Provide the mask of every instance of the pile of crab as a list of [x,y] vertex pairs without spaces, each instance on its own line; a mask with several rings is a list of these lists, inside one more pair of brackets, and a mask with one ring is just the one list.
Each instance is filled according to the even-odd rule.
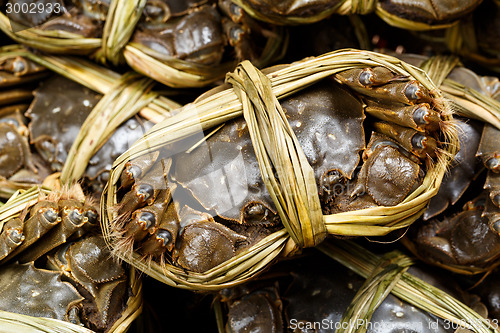
[[[225,73],[234,68],[238,61],[248,59],[261,66],[266,65],[282,56],[286,42],[282,28],[257,21],[246,14],[240,7],[228,0],[196,0],[192,1],[156,0],[144,1],[129,6],[110,1],[79,0],[75,1],[41,0],[36,3],[24,1],[6,1],[5,10],[0,13],[0,29],[15,40],[41,50],[55,53],[85,54],[101,62],[107,61],[116,65],[126,62],[137,71],[172,87],[196,87],[205,86],[224,77]],[[159,72],[152,71],[149,67],[151,63],[160,68]],[[166,72],[175,77],[164,77],[158,73]],[[21,8],[31,8],[35,5],[35,9],[25,13]],[[33,34],[25,32],[31,27]]]
[[[194,318],[194,305],[174,298],[187,296],[171,287],[201,292],[187,298],[205,306],[199,316],[215,309],[219,332],[332,330],[350,318],[369,296],[384,294],[366,317],[374,323],[388,322],[390,327],[371,331],[464,332],[449,325],[450,316],[469,314],[466,329],[497,333],[500,309],[498,284],[500,252],[500,81],[493,77],[481,77],[458,63],[399,54],[395,57],[376,52],[344,49],[261,70],[262,65],[283,55],[288,62],[297,60],[295,53],[282,53],[286,41],[278,24],[301,24],[321,20],[324,15],[375,12],[385,20],[404,26],[446,28],[450,37],[482,1],[465,1],[454,7],[445,1],[425,1],[415,4],[385,0],[365,2],[333,1],[285,1],[279,4],[255,0],[158,0],[140,1],[127,29],[112,16],[125,4],[118,1],[42,0],[38,4],[59,4],[63,15],[7,14],[14,30],[5,33],[48,52],[54,45],[33,42],[28,36],[67,39],[71,52],[116,64],[130,63],[138,71],[173,87],[217,85],[191,101],[200,91],[182,91],[148,83],[141,93],[124,86],[130,76],[142,80],[139,74],[119,74],[77,58],[45,54],[20,47],[0,47],[0,325],[28,325],[42,331],[52,325],[65,332],[164,331],[167,321]],[[146,96],[137,108],[155,108],[165,119],[156,124],[134,110],[95,148],[76,182],[61,184],[70,161],[95,141],[88,120],[110,120],[101,101],[126,105],[126,93]],[[423,311],[388,294],[415,278],[402,275],[417,261],[420,268],[407,271],[422,278],[422,300],[429,285],[436,285],[451,303],[424,307]],[[373,16],[366,19],[368,31],[358,25],[359,17],[348,17],[360,45],[383,45],[392,31]],[[308,27],[305,45],[319,45],[325,51],[324,32],[314,30],[331,23]],[[152,63],[166,65],[191,74],[163,80],[165,71],[147,67]],[[153,105],[162,93],[188,104],[173,111],[162,101]],[[437,52],[433,43],[401,44],[397,52],[412,47],[419,52]],[[117,53],[110,57],[113,28],[124,27]],[[374,266],[370,261],[376,257],[357,250],[360,243],[382,257]],[[97,77],[109,83],[110,89],[96,89],[91,80]],[[317,248],[340,262],[342,266],[317,253]],[[375,280],[385,273],[394,275],[394,280]],[[353,250],[348,260],[343,257],[343,247]],[[300,46],[300,55],[318,53]],[[332,327],[315,327],[326,318]],[[499,5],[485,0],[481,9]],[[17,1],[0,2],[3,10]],[[397,260],[385,253],[397,249]],[[339,248],[338,256],[327,251]]]

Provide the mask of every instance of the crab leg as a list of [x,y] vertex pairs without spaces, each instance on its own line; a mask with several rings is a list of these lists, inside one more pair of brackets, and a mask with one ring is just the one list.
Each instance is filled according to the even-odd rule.
[[157,151],[152,153],[143,155],[131,161],[127,162],[123,171],[120,178],[121,188],[128,188],[133,185],[135,181],[143,177],[155,163],[159,155],[159,151]]
[[3,61],[0,65],[0,70],[4,70],[12,73],[17,76],[25,76],[30,75],[35,73],[46,72],[46,68],[26,58],[19,56],[15,56],[17,57],[8,58]]
[[437,141],[433,138],[425,135],[415,130],[397,125],[384,122],[377,122],[373,124],[377,131],[395,140],[404,148],[420,158],[424,158],[427,156],[436,157]]
[[0,235],[0,261],[8,255],[23,242],[25,238],[23,234],[23,222],[18,218],[13,218],[4,224],[3,231]]
[[164,222],[165,216],[165,212],[170,201],[170,192],[166,190],[162,190],[152,205],[141,208],[133,212],[131,220],[128,222],[124,236],[133,238],[136,241],[141,241],[149,234],[154,233],[157,229],[159,224]]
[[160,256],[167,250],[172,251],[175,245],[180,226],[179,225],[179,218],[177,211],[173,202],[171,202],[159,221],[157,219],[158,226],[153,229],[154,231],[144,242],[141,247],[141,252],[148,256],[156,257]]
[[481,138],[477,154],[476,155],[480,157],[487,169],[495,173],[500,173],[500,152],[498,149],[498,143],[500,139],[500,130],[497,129],[489,124],[485,124]]
[[142,207],[145,205],[151,205],[155,200],[160,191],[164,189],[168,189],[168,185],[166,176],[169,166],[165,165],[165,162],[162,158],[161,163],[156,163],[143,178],[136,181],[129,192],[127,192],[120,203],[118,211],[119,214],[129,214],[138,208]]
[[364,69],[358,68],[343,71],[336,74],[337,79],[338,79],[343,83],[353,88],[357,87],[363,89],[374,86],[379,86],[393,81],[397,81],[406,80],[406,78],[402,76],[395,75],[389,70],[383,67],[375,67],[371,68],[369,67]]
[[73,200],[61,200],[58,204],[61,218],[61,222],[53,228],[37,241],[35,245],[24,251],[18,258],[19,262],[22,263],[36,260],[47,252],[66,242],[68,238],[74,234],[77,230],[81,228],[87,223],[88,219],[84,217],[83,205],[80,201],[72,199]]
[[380,105],[369,106],[365,109],[367,113],[379,119],[424,132],[425,131],[438,131],[441,121],[441,119],[438,113],[430,108],[429,104],[425,103],[415,105],[389,109]]
[[56,203],[44,200],[38,203],[31,209],[30,213],[31,217],[24,222],[24,226],[23,228],[25,239],[17,248],[2,260],[8,260],[24,250],[34,243],[51,229],[57,225],[62,219],[58,216],[59,209]]
[[336,74],[336,78],[340,81],[361,94],[374,98],[381,101],[385,101],[391,103],[398,102],[411,105],[419,103],[432,103],[432,98],[428,90],[415,80],[404,80],[402,76],[395,75],[386,69],[374,70],[368,68],[360,71],[354,70],[344,71]]

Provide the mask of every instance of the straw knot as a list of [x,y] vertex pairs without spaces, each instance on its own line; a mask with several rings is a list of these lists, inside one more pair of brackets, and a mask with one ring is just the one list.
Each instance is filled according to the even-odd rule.
[[147,2],[146,0],[133,0],[129,1],[111,1],[103,31],[101,49],[97,51],[96,58],[104,63],[107,59],[116,66],[123,62],[122,49],[125,47],[133,33],[145,7]]
[[[300,146],[298,141],[286,118],[284,111],[273,92],[270,80],[248,61],[244,61],[236,68],[235,72],[227,75],[226,81],[232,85],[243,106],[243,115],[247,124],[263,180],[276,206],[282,222],[295,243],[301,247],[309,247],[318,245],[326,236],[326,227],[324,223],[313,170]],[[274,176],[276,172],[278,179]]]
[[339,8],[337,11],[339,14],[346,15],[355,14],[366,15],[375,12],[378,0],[346,0]]

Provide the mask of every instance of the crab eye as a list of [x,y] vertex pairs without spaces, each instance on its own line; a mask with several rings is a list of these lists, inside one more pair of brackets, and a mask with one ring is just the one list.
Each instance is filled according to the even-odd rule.
[[144,231],[148,229],[155,224],[156,220],[154,214],[153,214],[149,212],[141,212],[139,217],[138,219],[144,227]]
[[171,233],[167,230],[162,229],[160,230],[159,230],[156,236],[156,239],[160,241],[161,241],[161,245],[164,247],[166,247],[172,240],[173,239]]

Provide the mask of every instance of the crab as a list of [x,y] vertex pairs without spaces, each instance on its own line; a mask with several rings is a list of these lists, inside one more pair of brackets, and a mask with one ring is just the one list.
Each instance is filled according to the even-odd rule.
[[[280,332],[284,332],[283,309],[283,305],[280,298],[278,286],[273,284],[258,288],[235,288],[221,292],[221,300],[227,307],[227,318],[226,330],[230,332],[248,332],[255,331]],[[229,293],[232,295],[224,295]]]
[[39,79],[46,75],[45,69],[22,57],[6,58],[0,62],[0,87],[5,88],[5,92],[0,94],[0,176],[1,196],[10,196],[16,189],[28,188],[36,184],[40,184],[49,172],[48,168],[36,154],[32,154],[28,141],[28,129],[26,125],[27,121],[23,114],[32,98],[31,82]]
[[47,268],[59,271],[73,284],[81,295],[85,298],[76,310],[72,312],[70,320],[99,332],[107,331],[118,318],[125,308],[125,304],[128,294],[127,276],[123,265],[112,258],[106,245],[101,235],[89,235],[79,240],[61,247],[52,255],[48,257]]
[[[445,174],[438,193],[431,200],[423,216],[423,221],[414,225],[404,240],[407,246],[419,257],[427,262],[465,273],[478,272],[491,269],[498,260],[500,253],[500,224],[498,166],[499,151],[497,141],[500,137],[500,131],[489,124],[463,117],[457,117],[456,124],[458,131],[460,149],[451,165],[451,169]],[[458,67],[449,74],[449,78],[486,95],[498,100],[500,87],[498,78],[490,77],[482,77],[463,67]],[[425,58],[413,55],[415,64],[421,63]]]
[[41,197],[36,204],[25,210],[20,216],[14,217],[6,222],[0,234],[0,263],[5,263],[14,260],[23,263],[36,260],[60,245],[65,244],[71,237],[79,237],[98,225],[98,212],[91,201],[84,202],[76,184],[73,189],[52,193],[47,197]]
[[[30,142],[35,148],[38,153],[49,166],[53,172],[61,171],[71,147],[77,136],[81,126],[93,108],[99,101],[102,96],[87,88],[60,76],[54,76],[46,80],[42,81],[34,93],[35,97],[26,114],[30,120],[29,125]],[[128,149],[133,142],[142,136],[145,131],[151,127],[152,123],[136,115],[124,122],[99,149],[90,160],[86,170],[84,182],[86,191],[98,197],[107,181],[107,176],[114,160],[121,154]]]
[[79,240],[61,245],[47,257],[46,264],[31,261],[24,263],[15,263],[0,266],[0,278],[3,297],[0,303],[0,310],[19,313],[37,317],[45,317],[68,321],[85,327],[97,332],[107,332],[121,315],[126,307],[126,301],[129,296],[127,274],[122,265],[111,258],[101,235],[88,235]]
[[[0,302],[1,310],[35,316],[46,317],[69,321],[75,324],[81,325],[98,332],[107,332],[121,316],[126,307],[127,299],[139,292],[131,285],[123,264],[112,258],[101,234],[97,206],[93,200],[85,196],[79,185],[75,184],[58,191],[40,191],[36,202],[28,202],[26,207],[2,222],[2,229],[0,235],[0,280],[4,282],[2,291],[5,297]],[[16,279],[9,282],[10,277]],[[21,193],[15,200],[22,197]]]
[[[139,252],[146,261],[154,260],[162,264],[174,264],[190,271],[204,272],[226,261],[282,227],[278,214],[261,176],[246,124],[242,117],[227,123],[215,131],[201,144],[198,136],[187,139],[173,147],[151,152],[127,163],[121,175],[118,192],[117,217],[110,223],[115,242],[114,250],[123,253]],[[420,83],[395,74],[382,67],[347,70],[339,73],[282,101],[282,107],[314,172],[324,213],[384,205],[395,205],[401,202],[411,190],[418,186],[428,163],[432,163],[440,144],[438,130],[443,124],[430,93]],[[383,144],[372,142],[365,148],[365,127],[373,130]],[[392,185],[390,189],[376,178],[391,178]],[[360,154],[364,151],[367,156],[360,167]],[[393,177],[395,168],[399,176]]]
[[[500,5],[494,1],[484,1],[473,16],[474,18],[473,23],[477,32],[476,35],[478,47],[487,57],[491,59],[490,61],[498,66],[498,61],[500,49],[499,40],[499,27]],[[483,63],[488,64],[488,59]]]
[[[309,23],[318,21],[335,12],[346,12],[345,8],[338,8],[345,4],[341,1],[326,1],[322,0],[306,1],[289,0],[285,1],[275,2],[267,0],[234,0],[253,16],[260,19],[278,24],[286,24]],[[476,0],[459,1],[441,0],[428,0],[415,2],[409,1],[381,0],[376,4],[378,10],[384,10],[388,14],[399,19],[410,20],[416,22],[423,22],[429,24],[439,24],[448,23],[458,19],[473,11],[481,2]],[[365,12],[370,8],[357,8],[361,12]],[[366,3],[363,7],[369,7]],[[372,6],[374,10],[376,6]]]
[[480,171],[481,166],[479,161],[476,157],[476,153],[479,146],[481,135],[482,125],[479,121],[471,120],[464,121],[463,119],[457,119],[456,125],[458,129],[460,149],[456,155],[452,164],[452,169],[444,177],[442,183],[436,196],[432,198],[423,216],[423,220],[427,220],[445,211],[448,207],[456,204],[462,196],[471,183],[476,177]]
[[[340,324],[344,313],[350,305],[358,290],[363,284],[364,280],[342,265],[333,262],[324,267],[324,262],[330,260],[326,258],[319,258],[314,261],[311,257],[308,262],[302,261],[298,267],[293,267],[291,271],[292,281],[282,296],[285,306],[285,314],[289,327],[313,327],[324,319],[331,326],[323,327],[316,327],[318,332],[329,332],[335,330]],[[389,332],[400,332],[404,331],[419,332],[450,332],[445,328],[446,323],[426,312],[413,306],[391,294],[389,294],[374,311],[370,321],[371,325],[365,322],[351,322],[352,325],[361,325],[358,329],[367,327],[368,331]],[[461,294],[456,290],[457,284],[445,279],[437,273],[418,267],[411,267],[408,272],[461,300]],[[435,324],[430,326],[430,322]]]
[[[277,36],[276,29],[261,24],[246,15],[239,7],[228,0],[213,1],[148,1],[144,13],[144,18],[135,33],[131,41],[147,47],[146,51],[158,59],[168,61],[172,59],[178,59],[204,66],[213,66],[220,65],[226,58],[239,60],[249,59],[256,63],[268,55],[262,53],[264,44],[261,40]],[[229,45],[234,51],[227,50]]]
[[[473,151],[467,152],[471,164],[475,163],[474,158],[478,156],[487,172],[484,188],[479,195],[467,202],[459,212],[450,212],[444,211],[444,217],[438,217],[428,220],[426,224],[421,224],[419,229],[410,234],[419,255],[429,262],[434,263],[456,266],[488,267],[495,264],[500,256],[500,203],[499,158],[500,154],[497,143],[500,138],[500,131],[486,123],[480,141],[476,138],[462,137],[461,141],[479,141],[476,155]],[[449,188],[460,188],[459,194],[465,192],[461,188],[469,183],[471,179],[461,179],[454,176],[463,174],[464,167],[458,164],[457,171],[452,170],[452,177],[448,178]],[[463,131],[461,135],[468,135],[471,133]]]
[[[341,327],[343,315],[365,280],[337,262],[316,253],[308,253],[302,258],[278,263],[271,271],[244,285],[235,288],[222,290],[216,297],[222,304],[227,332],[247,332],[251,329],[262,332],[331,332]],[[374,311],[369,324],[362,321],[349,322],[353,325],[359,325],[359,329],[366,328],[373,332],[396,332],[407,331],[423,333],[432,332],[450,332],[446,327],[447,323],[403,301],[392,295],[388,295]],[[463,294],[456,283],[452,283],[443,276],[420,267],[411,267],[410,273],[459,299],[464,299]]]
[[474,287],[473,291],[481,296],[483,301],[487,307],[491,318],[495,319],[497,324],[500,319],[500,287],[498,286],[498,282],[500,271],[496,269],[481,283],[475,287]]
[[[188,70],[216,75],[221,77],[234,66],[237,61],[248,59],[254,62],[263,64],[269,62],[270,58],[276,58],[282,51],[276,46],[284,44],[280,29],[256,21],[245,14],[243,10],[229,0],[195,0],[177,1],[167,0],[148,0],[145,5],[139,22],[129,42],[138,45],[141,50],[159,60],[183,70]],[[67,1],[57,0],[37,0],[37,5],[57,7],[61,14],[48,15],[48,11],[38,15],[9,14],[9,18],[23,27],[36,27],[42,30],[69,32],[89,38],[98,38],[102,36],[104,24],[107,19],[110,1],[84,0]],[[82,53],[78,49],[69,52]],[[94,55],[100,59],[99,52]],[[178,63],[177,59],[182,60],[182,63]],[[215,70],[213,66],[219,66]]]
[[380,6],[389,13],[396,16],[413,21],[426,23],[430,25],[448,23],[454,21],[472,12],[481,2],[476,0],[461,1],[439,0],[431,0],[421,1],[417,3],[409,1],[405,3],[405,2],[390,0],[380,1]]

